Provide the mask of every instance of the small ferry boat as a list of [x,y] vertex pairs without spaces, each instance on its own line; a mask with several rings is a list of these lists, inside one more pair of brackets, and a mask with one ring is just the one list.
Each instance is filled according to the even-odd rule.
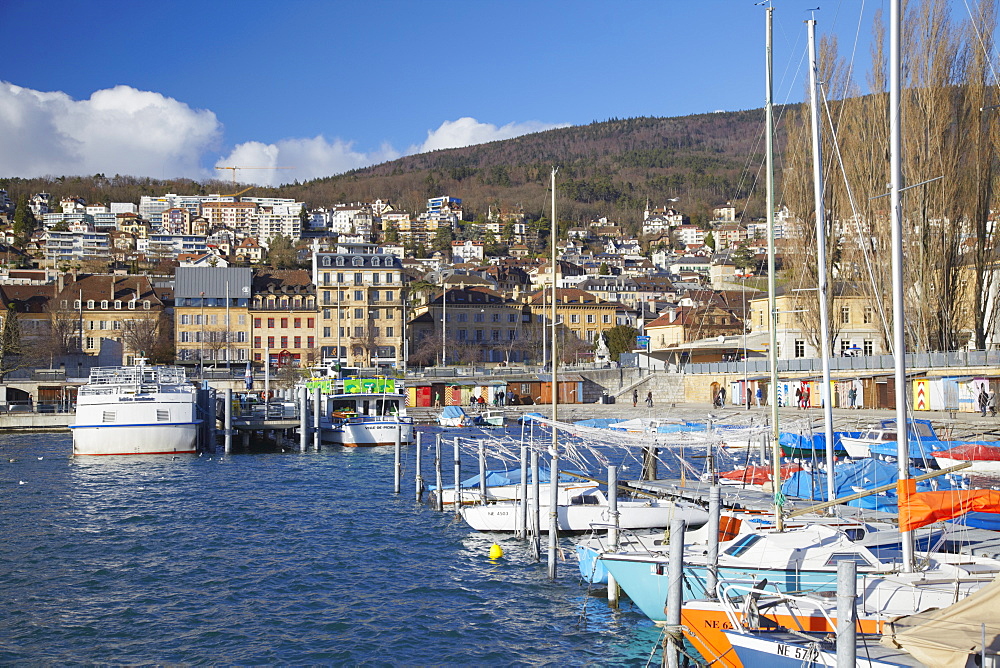
[[349,447],[361,447],[385,445],[393,445],[398,437],[402,446],[414,442],[414,420],[406,414],[406,396],[399,380],[385,377],[337,379],[331,383],[327,381],[326,389],[330,391],[326,396],[326,414],[321,420],[321,437],[324,443]]
[[196,414],[197,390],[187,379],[181,367],[147,366],[142,358],[134,367],[96,367],[91,370],[88,384],[81,387],[78,392],[75,424],[71,425],[74,455],[178,454],[196,452],[198,425],[202,422]]

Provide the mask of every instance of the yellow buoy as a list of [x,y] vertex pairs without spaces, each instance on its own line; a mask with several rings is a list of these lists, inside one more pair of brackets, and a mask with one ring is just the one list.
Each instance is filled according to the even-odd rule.
[[498,559],[503,557],[503,552],[502,547],[495,543],[491,545],[489,552],[489,559]]

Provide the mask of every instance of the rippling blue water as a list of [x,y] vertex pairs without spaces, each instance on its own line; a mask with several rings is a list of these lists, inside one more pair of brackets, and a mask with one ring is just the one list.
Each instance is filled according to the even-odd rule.
[[[493,563],[486,556],[493,537],[472,532],[465,524],[414,503],[412,447],[407,453],[403,495],[393,495],[393,449],[361,450],[328,449],[318,453],[183,457],[71,458],[71,436],[59,434],[0,436],[0,663],[227,664],[277,664],[644,665],[657,638],[657,630],[634,608],[612,611],[579,582],[575,561],[563,562],[557,581],[547,579],[545,562],[533,562],[521,542],[502,537],[505,558]],[[425,449],[425,476],[431,462]]]

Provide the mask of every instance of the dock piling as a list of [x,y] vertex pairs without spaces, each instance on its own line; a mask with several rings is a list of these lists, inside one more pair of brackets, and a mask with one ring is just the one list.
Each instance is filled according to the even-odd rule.
[[836,654],[838,666],[856,666],[856,602],[857,586],[856,563],[852,561],[842,561],[838,563],[837,582],[837,611]]
[[441,434],[436,434],[435,445],[435,470],[436,500],[436,510],[440,512],[444,510],[443,496],[442,455],[442,448],[441,444],[442,438]]
[[321,446],[321,438],[322,434],[321,427],[321,417],[322,413],[321,402],[321,387],[315,387],[313,395],[313,409],[312,413],[313,423],[313,444],[314,450],[319,451]]
[[460,517],[460,513],[462,500],[461,495],[461,469],[460,446],[460,441],[459,437],[455,437],[453,442],[454,472],[454,481],[455,501],[454,505],[456,518]]
[[531,455],[532,490],[529,514],[530,519],[531,551],[536,561],[540,561],[540,528],[541,524],[540,509],[540,483],[539,456],[537,450],[532,450]]
[[[612,552],[617,550],[619,539],[619,524],[617,470],[617,466],[611,465],[608,468],[608,495],[610,519],[608,533],[608,547]],[[608,576],[608,602],[613,607],[619,607],[619,593],[617,584],[613,575],[609,571]]]
[[683,600],[683,576],[684,542],[686,522],[681,519],[675,519],[671,522],[668,566],[669,584],[666,611],[666,633],[669,639],[666,649],[667,667],[672,668],[679,668],[683,637],[681,631],[681,611]]
[[516,537],[523,540],[527,537],[528,493],[528,448],[526,444],[522,444],[520,452],[520,461],[521,475],[518,498],[519,502],[518,509],[518,523]]
[[422,432],[415,433],[415,502],[420,503],[423,489],[422,462]]
[[232,450],[232,437],[233,433],[232,420],[232,398],[233,392],[231,388],[226,388],[225,393],[224,422],[224,453],[228,455]]
[[478,444],[478,451],[479,467],[481,504],[485,505],[487,500],[486,467],[486,454],[485,439],[479,439]]
[[710,487],[709,494],[708,545],[708,572],[706,584],[706,588],[709,598],[715,599],[717,593],[718,575],[719,532],[721,513],[721,489],[716,483]]
[[308,389],[303,385],[299,390],[299,410],[300,416],[299,441],[300,451],[304,452],[307,450],[309,426],[308,425],[308,404],[307,397]]
[[401,458],[401,432],[398,428],[395,433],[394,444],[394,493],[398,495],[401,493],[401,477],[402,473]]

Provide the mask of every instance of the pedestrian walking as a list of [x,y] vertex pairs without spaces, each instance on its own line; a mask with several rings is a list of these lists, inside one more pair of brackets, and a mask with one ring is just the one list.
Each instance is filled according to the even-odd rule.
[[719,393],[719,407],[721,408],[725,406],[727,393],[725,387],[721,387]]
[[797,409],[801,409],[802,405],[801,388],[796,387],[795,393],[796,403]]
[[652,391],[647,392],[646,402],[647,406],[651,408],[653,405],[653,396]]
[[638,402],[639,395],[637,389],[633,389],[632,397],[633,401],[633,407],[636,407]]
[[988,395],[985,389],[985,385],[983,385],[980,390],[978,397],[978,404],[982,417],[985,417],[988,407]]
[[847,396],[849,404],[849,409],[855,409],[856,400],[857,396],[857,390],[852,386],[848,391]]
[[509,405],[514,405],[514,394],[513,390],[508,390],[506,394],[506,404]]
[[762,404],[762,400],[763,396],[762,388],[758,387],[755,392],[755,398],[756,404],[759,408]]
[[988,409],[992,417],[996,417],[997,413],[997,398],[995,390],[991,389],[988,394],[988,399],[987,401]]
[[810,406],[810,387],[805,387],[803,394],[803,408],[807,410]]

